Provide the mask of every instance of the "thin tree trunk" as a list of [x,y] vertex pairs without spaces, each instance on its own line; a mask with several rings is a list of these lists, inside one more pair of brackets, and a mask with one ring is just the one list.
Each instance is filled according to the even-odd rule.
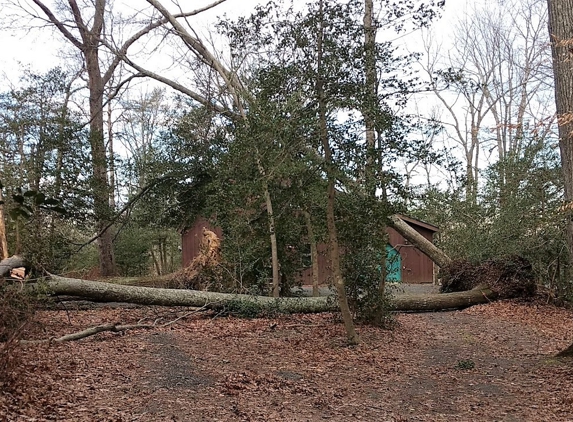
[[150,250],[150,251],[155,268],[158,276],[162,275],[161,269],[159,263],[155,254],[153,250],[153,245]]
[[108,100],[107,117],[107,141],[109,160],[109,202],[111,209],[115,209],[116,204],[115,199],[115,167],[114,152],[114,148],[113,139],[114,141],[112,114],[111,101]]
[[4,260],[4,259],[8,258],[8,247],[7,242],[6,231],[4,211],[4,207],[2,203],[3,199],[2,189],[0,187],[0,260]]
[[365,183],[367,194],[374,197],[376,193],[376,164],[377,166],[375,143],[375,110],[378,106],[377,95],[377,85],[375,44],[376,28],[373,24],[373,0],[365,0],[365,12],[363,20],[365,37],[364,44],[364,58],[366,86],[366,103],[363,112],[365,124],[365,132],[367,153],[366,156]]
[[316,239],[314,235],[314,230],[313,230],[311,214],[308,211],[304,211],[311,253],[312,271],[312,275],[313,297],[317,297],[320,295],[319,288],[319,272],[318,253]]
[[278,257],[278,252],[275,227],[275,221],[272,200],[268,185],[266,172],[260,160],[259,152],[257,150],[257,166],[263,180],[263,187],[269,227],[269,232],[271,247],[272,271],[272,296],[276,298],[280,296],[280,267]]
[[167,237],[164,237],[160,239],[160,246],[162,273],[166,273],[168,272],[167,267],[168,267],[167,260]]
[[[366,158],[365,185],[367,194],[371,197],[373,201],[376,201],[377,176],[381,160],[378,159],[379,152],[376,151],[376,125],[375,123],[377,111],[379,107],[378,98],[378,83],[376,69],[376,36],[377,30],[374,24],[374,7],[373,0],[364,0],[365,7],[363,20],[364,32],[364,67],[366,87],[366,103],[363,112],[365,124],[365,133],[367,153]],[[380,265],[382,269],[379,287],[380,294],[384,295],[386,272],[386,254],[382,252]],[[376,229],[378,232],[377,236],[385,236],[386,228],[384,224],[380,224]],[[406,181],[409,183],[409,176]]]
[[356,332],[353,319],[350,310],[345,289],[345,284],[340,267],[340,256],[335,219],[335,182],[336,178],[331,149],[328,138],[327,119],[327,107],[323,84],[322,67],[324,26],[323,11],[323,0],[320,0],[319,7],[319,22],[320,26],[318,35],[317,48],[317,78],[316,88],[318,100],[319,112],[319,135],[324,150],[326,170],[328,179],[327,190],[328,199],[327,202],[327,225],[329,236],[329,246],[334,283],[337,291],[339,307],[343,318],[347,334],[349,344],[355,345],[359,343],[359,337]]
[[271,198],[267,183],[265,180],[264,189],[265,199],[269,223],[269,231],[271,246],[272,268],[272,297],[279,297],[280,291],[280,269],[278,257],[278,252],[275,227],[275,222]]

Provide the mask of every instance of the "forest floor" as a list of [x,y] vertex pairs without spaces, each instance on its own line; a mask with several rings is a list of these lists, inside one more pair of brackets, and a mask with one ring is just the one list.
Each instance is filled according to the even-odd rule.
[[[363,343],[355,347],[346,346],[343,325],[334,314],[299,315],[249,320],[203,313],[192,314],[167,327],[114,333],[102,333],[74,342],[24,346],[20,382],[10,391],[0,392],[0,421],[285,421],[573,421],[573,360],[553,358],[555,354],[573,341],[573,312],[537,302],[501,301],[460,311],[396,315],[397,325],[392,331],[363,326],[358,328]],[[171,321],[188,313],[186,309],[157,307],[103,308],[87,310],[47,310],[38,312],[28,334],[36,338],[58,336],[104,323],[135,323],[143,318],[147,321]]]

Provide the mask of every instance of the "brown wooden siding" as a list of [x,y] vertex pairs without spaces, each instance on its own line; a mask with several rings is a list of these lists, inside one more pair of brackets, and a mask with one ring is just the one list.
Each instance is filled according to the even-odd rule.
[[[431,259],[414,247],[396,231],[391,228],[387,228],[390,245],[398,251],[401,257],[401,275],[403,283],[432,283],[434,276],[434,265]],[[193,226],[182,233],[182,254],[183,266],[187,266],[199,253],[203,227],[213,231],[222,238],[222,231],[220,227],[213,227],[206,218],[198,218]],[[319,262],[319,284],[328,284],[332,283],[332,274],[327,244],[318,244]],[[413,219],[408,219],[408,223],[428,240],[432,241],[435,230],[427,229],[428,224],[417,225]],[[307,268],[300,271],[300,281],[304,284],[308,285],[312,284],[312,268]]]
[[[317,245],[319,273],[319,284],[333,284],[332,275],[331,262],[328,251],[328,246],[323,243]],[[300,281],[302,285],[313,285],[312,268],[307,268],[301,271],[299,280],[296,282]]]
[[[386,228],[389,235],[389,244],[398,251],[401,257],[402,275],[402,282],[407,283],[429,283],[433,282],[434,266],[433,261],[423,253],[416,248],[392,228]],[[410,223],[412,227],[430,241],[432,241],[434,232],[426,228]]]
[[182,263],[183,267],[187,267],[195,257],[199,255],[200,251],[200,245],[203,234],[203,227],[216,233],[220,239],[222,236],[222,230],[220,227],[216,227],[210,224],[208,220],[202,217],[198,217],[193,226],[182,233]]

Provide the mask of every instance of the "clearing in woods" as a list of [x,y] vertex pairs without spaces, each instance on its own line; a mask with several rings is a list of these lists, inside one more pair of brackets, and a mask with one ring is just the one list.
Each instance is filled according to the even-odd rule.
[[[503,301],[452,312],[398,315],[395,331],[386,331],[370,327],[359,327],[362,343],[356,347],[345,347],[343,325],[331,314],[303,315],[253,320],[198,314],[165,328],[129,331],[122,334],[104,333],[71,343],[26,346],[23,358],[26,375],[12,393],[0,392],[0,420],[17,421],[333,421],[573,421],[573,361],[565,359],[554,359],[553,355],[573,341],[573,314],[569,311],[542,304]],[[104,323],[135,323],[141,319],[170,321],[185,313],[185,309],[152,307],[104,309],[40,311],[35,319],[48,331],[29,333],[37,337],[57,336]]]

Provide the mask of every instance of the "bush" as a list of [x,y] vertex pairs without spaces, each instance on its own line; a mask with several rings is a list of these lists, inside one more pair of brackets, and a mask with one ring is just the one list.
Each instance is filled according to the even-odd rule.
[[33,298],[27,292],[12,285],[8,285],[6,282],[0,281],[0,389],[5,390],[9,390],[19,376],[18,372],[20,355],[19,350],[19,341],[24,329],[32,318],[35,308]]

